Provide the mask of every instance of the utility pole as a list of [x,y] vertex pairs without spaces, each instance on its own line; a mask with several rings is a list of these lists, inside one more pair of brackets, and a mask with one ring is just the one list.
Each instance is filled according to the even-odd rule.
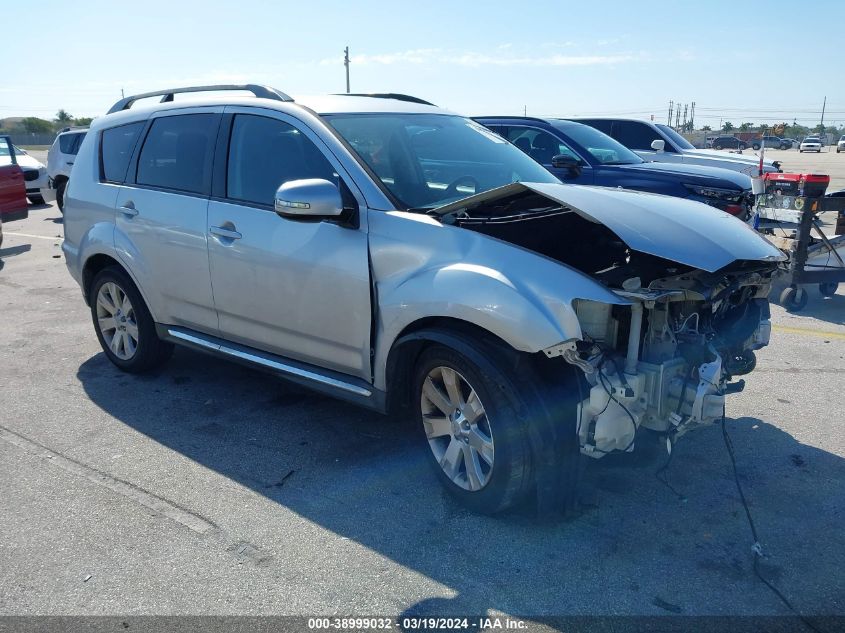
[[124,98],[124,90],[125,89],[121,88],[121,98]]
[[524,116],[527,116],[527,105],[524,105]]
[[820,134],[819,138],[821,138],[824,133],[824,115],[826,107],[826,97],[825,95],[823,103],[823,107],[821,115],[820,128]]
[[673,109],[673,105],[674,105],[672,100],[670,100],[669,105],[668,114],[667,125],[671,126],[672,121]]
[[346,77],[346,94],[350,93],[350,82],[349,67],[350,63],[349,54],[349,47],[347,46],[344,50],[344,61]]
[[683,122],[682,131],[685,131],[687,123],[688,104],[684,104]]
[[676,110],[676,121],[675,126],[676,130],[679,127],[680,123],[680,114],[681,116],[680,102]]
[[690,115],[689,124],[690,131],[693,131],[695,129],[694,124],[695,102],[693,101],[691,105],[691,111]]

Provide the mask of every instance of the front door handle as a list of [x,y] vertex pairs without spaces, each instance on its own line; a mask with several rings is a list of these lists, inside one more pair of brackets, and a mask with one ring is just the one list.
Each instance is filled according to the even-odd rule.
[[210,234],[219,238],[229,239],[234,240],[242,238],[242,234],[236,230],[222,227],[212,226],[208,229]]
[[118,211],[119,211],[128,217],[133,217],[138,216],[139,212],[131,201],[129,201],[124,204],[118,207]]

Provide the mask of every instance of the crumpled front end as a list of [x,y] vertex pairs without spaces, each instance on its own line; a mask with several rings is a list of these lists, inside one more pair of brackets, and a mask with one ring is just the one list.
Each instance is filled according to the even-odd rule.
[[716,273],[697,271],[655,280],[643,289],[636,278],[627,280],[616,292],[633,302],[630,306],[614,306],[588,301],[575,300],[583,338],[546,351],[549,356],[560,355],[583,370],[590,387],[578,406],[578,430],[582,453],[597,458],[614,451],[632,451],[640,426],[666,435],[671,443],[691,429],[719,421],[723,415],[726,394],[741,391],[745,382],[735,379],[753,370],[756,363],[754,351],[768,345],[771,328],[767,298],[773,266],[750,262],[736,264]]

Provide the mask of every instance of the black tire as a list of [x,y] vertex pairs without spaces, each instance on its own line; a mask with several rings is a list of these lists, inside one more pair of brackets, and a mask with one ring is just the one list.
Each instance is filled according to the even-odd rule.
[[56,201],[59,209],[63,214],[64,206],[64,195],[66,187],[67,181],[63,180],[57,184],[56,189]]
[[[173,351],[173,345],[161,340],[157,335],[154,321],[140,293],[126,272],[117,266],[104,269],[97,274],[91,284],[89,291],[89,302],[91,309],[92,320],[97,337],[106,355],[112,363],[122,370],[131,373],[143,373],[159,366],[169,359]],[[108,283],[114,283],[128,298],[132,307],[132,320],[137,327],[138,337],[136,348],[130,358],[120,358],[112,350],[107,342],[99,324],[97,304],[97,300],[101,287]]]
[[808,294],[802,287],[791,286],[784,289],[780,296],[780,303],[788,312],[800,312],[807,304],[809,299]]
[[755,150],[755,151],[760,149],[760,144],[756,143],[752,145],[753,150]]
[[748,146],[746,144],[742,143],[740,143],[738,147],[739,150],[743,150],[747,149]]
[[[575,425],[576,419],[575,399],[565,406],[566,414],[559,413],[556,420],[548,413],[551,409],[544,400],[549,394],[542,385],[541,380],[527,364],[516,369],[506,355],[493,346],[473,341],[468,356],[440,344],[427,348],[419,357],[414,375],[413,405],[416,412],[416,423],[424,440],[428,460],[448,492],[460,502],[475,512],[491,515],[522,505],[535,493],[540,514],[566,513],[574,504],[580,457]],[[478,396],[484,410],[483,416],[493,444],[493,461],[486,473],[486,483],[479,489],[472,491],[458,484],[444,471],[430,446],[423,421],[423,387],[429,374],[443,367],[454,370]],[[445,446],[458,439],[446,434],[438,439]],[[548,432],[557,438],[548,442]],[[564,408],[563,402],[558,401],[559,408]],[[466,461],[462,465],[466,474]]]
[[45,204],[45,200],[42,195],[31,195],[33,196],[28,196],[28,198],[31,204],[36,205],[41,205]]
[[833,297],[836,293],[838,289],[839,284],[836,282],[826,282],[819,284],[819,290],[821,294],[825,297]]
[[720,144],[714,144],[713,147],[714,150],[719,150],[723,149],[723,146]]

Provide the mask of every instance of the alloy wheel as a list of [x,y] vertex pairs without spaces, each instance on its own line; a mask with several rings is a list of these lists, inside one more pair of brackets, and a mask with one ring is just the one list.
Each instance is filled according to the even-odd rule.
[[428,441],[435,458],[443,471],[453,483],[466,490],[474,492],[483,488],[490,481],[494,460],[494,444],[490,424],[483,405],[477,393],[464,376],[450,367],[437,366],[426,375],[421,394],[422,419]]
[[120,360],[129,360],[135,355],[138,345],[138,326],[134,309],[126,292],[114,282],[107,282],[102,285],[97,293],[96,306],[97,326],[109,350]]

